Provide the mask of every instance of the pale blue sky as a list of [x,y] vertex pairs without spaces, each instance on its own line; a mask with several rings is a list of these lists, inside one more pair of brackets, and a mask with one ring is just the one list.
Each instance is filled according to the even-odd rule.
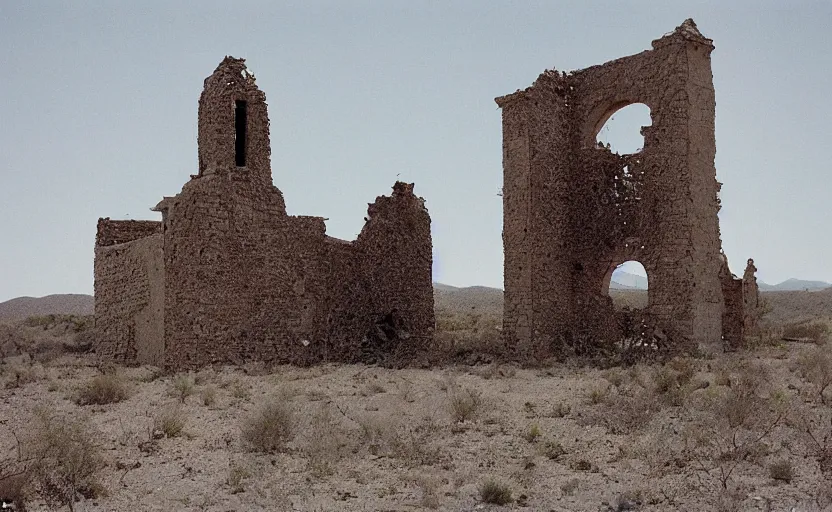
[[829,163],[832,75],[832,5],[831,1],[595,2],[380,1],[214,2],[53,2],[5,0],[0,9],[0,301],[17,296],[91,291],[95,224],[98,217],[156,219],[149,209],[164,195],[174,195],[197,169],[196,136],[197,102],[204,80],[226,54],[246,58],[270,104],[273,181],[284,192],[289,213],[326,216],[329,234],[352,240],[361,228],[368,201],[388,192],[396,178],[416,182],[416,192],[426,198],[433,221],[436,280],[454,285],[502,286],[501,139],[500,113],[492,98],[529,86],[544,68],[578,69],[650,48],[650,42],[693,16],[703,34],[715,40],[713,66],[717,103],[717,172],[723,186],[721,220],[723,244],[735,273],[741,273],[747,256],[755,257],[763,281],[776,282],[792,277],[832,281],[830,229],[832,186]]

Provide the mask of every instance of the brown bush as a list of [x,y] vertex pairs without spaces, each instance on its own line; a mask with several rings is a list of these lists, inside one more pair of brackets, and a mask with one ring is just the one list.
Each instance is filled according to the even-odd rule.
[[119,402],[123,400],[127,397],[127,390],[122,380],[115,374],[103,374],[95,377],[85,384],[79,391],[74,401],[80,405],[101,405]]
[[104,491],[96,478],[96,473],[104,465],[99,450],[94,441],[97,437],[91,430],[87,423],[83,419],[58,417],[45,409],[41,409],[36,412],[30,430],[32,434],[23,441],[22,450],[26,459],[34,461],[30,467],[31,480],[41,497],[52,506],[66,506],[72,511],[78,495],[91,498],[101,495]]
[[275,399],[262,405],[251,417],[246,420],[241,428],[243,442],[251,449],[255,451],[270,453],[282,450],[287,442],[294,438],[295,418],[294,411],[286,401],[281,399]]
[[826,402],[824,395],[825,390],[832,384],[832,356],[826,347],[814,347],[809,353],[798,359],[797,364],[801,376],[815,386],[820,400],[825,404]]
[[465,389],[452,392],[450,398],[449,406],[452,419],[456,422],[461,423],[475,418],[479,411],[482,401],[481,392],[470,388]]
[[513,501],[511,489],[506,485],[490,478],[482,484],[480,488],[480,498],[485,503],[500,505],[507,505]]
[[186,415],[178,405],[169,405],[163,409],[155,418],[154,423],[154,430],[162,433],[165,437],[170,438],[178,437],[183,433],[186,421]]
[[803,322],[796,322],[783,325],[783,332],[782,336],[785,338],[804,339],[820,343],[826,340],[829,333],[829,327],[826,323],[818,321],[807,321]]

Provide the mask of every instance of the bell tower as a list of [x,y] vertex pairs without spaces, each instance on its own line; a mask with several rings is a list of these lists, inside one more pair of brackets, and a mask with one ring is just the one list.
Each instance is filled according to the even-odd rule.
[[269,122],[265,94],[257,87],[254,75],[246,69],[245,60],[227,56],[204,82],[204,89],[199,99],[198,133],[199,176],[225,171],[247,173],[251,178],[271,184]]

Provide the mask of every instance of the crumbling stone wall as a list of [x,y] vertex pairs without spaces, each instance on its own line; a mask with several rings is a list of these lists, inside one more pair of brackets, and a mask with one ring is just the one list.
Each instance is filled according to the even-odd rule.
[[134,220],[118,221],[114,221],[108,218],[103,218],[98,220],[96,238],[96,246],[101,247],[125,243],[152,235],[161,232],[161,223],[158,221],[138,221]]
[[[278,363],[308,364],[321,361],[404,361],[430,338],[434,324],[431,274],[432,252],[429,216],[422,200],[414,195],[412,184],[396,183],[391,197],[382,196],[369,206],[366,225],[354,243],[326,236],[324,218],[287,215],[282,194],[272,183],[265,97],[245,68],[243,59],[226,58],[206,82],[199,106],[199,170],[176,196],[164,198],[155,208],[162,213],[163,280],[156,283],[163,287],[163,363],[170,368],[194,368],[208,364],[254,360]],[[115,330],[108,324],[133,318],[135,308],[103,298],[100,318],[112,334],[101,338],[103,356],[126,362],[142,362],[140,342],[126,343],[128,333]],[[96,266],[96,295],[110,296],[113,288],[133,285],[115,266],[108,268]],[[146,297],[147,278],[130,291]],[[245,102],[244,127],[240,122],[241,102]]]
[[757,269],[753,259],[748,259],[746,268],[743,275],[742,281],[743,315],[742,319],[744,332],[750,334],[756,332],[759,327],[763,306],[761,302],[756,276]]
[[[641,262],[648,274],[650,285],[646,319],[649,329],[676,341],[705,342],[721,340],[724,301],[720,279],[719,187],[714,168],[715,143],[714,132],[715,103],[710,61],[713,42],[700,34],[692,20],[687,20],[673,32],[653,42],[651,50],[568,74],[552,70],[542,73],[531,87],[496,99],[503,113],[505,295],[504,336],[509,346],[525,354],[550,353],[569,348],[617,343],[621,336],[607,292],[614,267],[630,259]],[[596,134],[614,112],[636,102],[649,106],[653,125],[642,128],[644,148],[635,154],[619,155],[596,143]]]
[[[117,244],[97,245],[95,249],[94,281],[95,299],[95,349],[97,354],[103,358],[122,363],[140,362],[159,365],[163,362],[164,348],[163,328],[164,302],[164,283],[163,238],[159,232],[148,236]],[[100,223],[99,240],[110,241],[115,240],[108,236],[107,223]]]
[[725,302],[725,308],[723,312],[723,341],[726,348],[730,350],[734,350],[743,346],[746,336],[754,334],[758,329],[761,312],[759,290],[756,279],[756,268],[752,259],[748,259],[746,268],[742,278],[738,278],[729,271],[727,260],[723,254],[723,265],[720,274]]

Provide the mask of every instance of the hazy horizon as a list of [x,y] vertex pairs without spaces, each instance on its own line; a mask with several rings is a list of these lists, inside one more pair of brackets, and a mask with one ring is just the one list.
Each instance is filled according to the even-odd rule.
[[[0,4],[0,62],[6,72],[0,80],[0,212],[3,216],[0,255],[0,299],[61,293],[91,293],[96,219],[159,219],[150,209],[164,196],[175,195],[196,170],[196,112],[203,81],[227,54],[245,58],[270,106],[273,183],[283,191],[289,214],[326,216],[328,235],[353,240],[362,226],[368,204],[399,180],[414,182],[432,217],[435,281],[455,286],[479,285],[502,288],[502,141],[500,112],[492,98],[529,86],[544,69],[575,70],[650,49],[650,43],[691,17],[716,46],[712,56],[716,101],[717,175],[722,187],[721,236],[733,272],[741,275],[748,257],[754,257],[759,279],[773,285],[790,278],[832,282],[832,245],[825,222],[831,215],[832,182],[826,178],[832,71],[832,2],[668,2],[655,7],[643,2],[413,2],[333,1],[172,4],[155,0],[136,4],[113,2],[65,3],[35,2]],[[638,146],[640,116],[622,111],[598,138]]]

